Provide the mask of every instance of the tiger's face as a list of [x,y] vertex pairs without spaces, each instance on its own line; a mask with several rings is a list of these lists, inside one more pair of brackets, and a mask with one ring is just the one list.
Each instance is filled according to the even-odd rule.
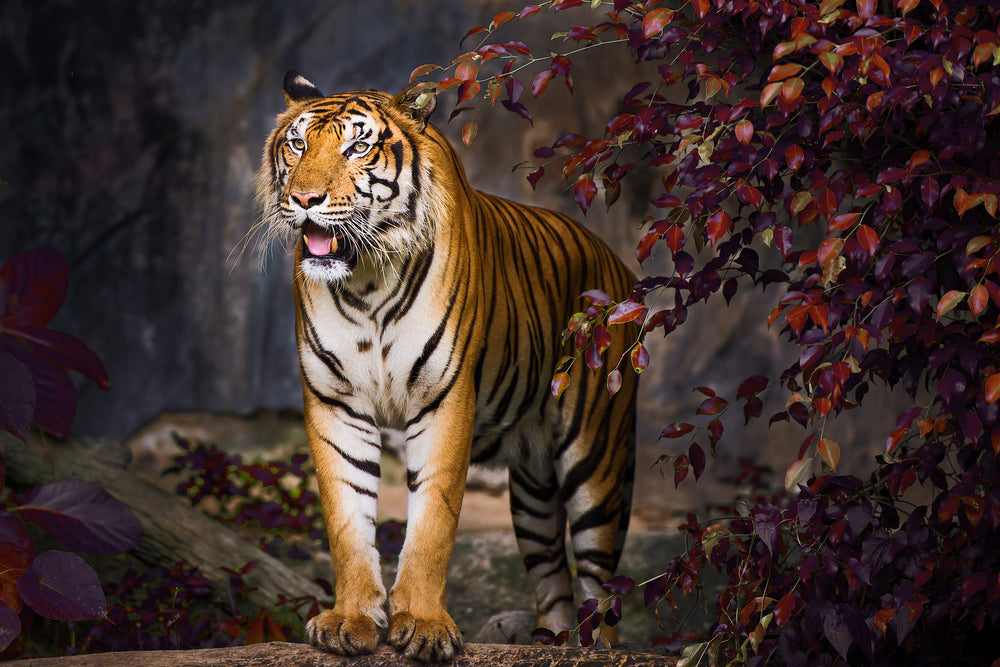
[[420,144],[425,123],[402,110],[394,99],[383,93],[369,91],[324,97],[307,81],[300,76],[286,85],[286,100],[289,106],[269,140],[260,177],[259,191],[264,201],[268,236],[291,238],[298,244],[296,255],[303,277],[322,283],[338,283],[346,280],[359,269],[382,270],[396,257],[425,245],[432,234],[429,219],[416,193],[429,178],[420,165]]

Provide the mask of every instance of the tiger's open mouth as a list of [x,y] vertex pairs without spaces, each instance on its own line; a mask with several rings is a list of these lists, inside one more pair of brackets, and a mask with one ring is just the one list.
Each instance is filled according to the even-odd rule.
[[357,262],[357,251],[355,245],[347,236],[332,229],[318,225],[310,220],[306,222],[303,231],[303,259],[311,258],[321,260],[341,261],[353,269]]

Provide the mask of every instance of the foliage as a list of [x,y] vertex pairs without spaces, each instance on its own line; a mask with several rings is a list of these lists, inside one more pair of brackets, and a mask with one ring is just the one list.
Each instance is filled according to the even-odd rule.
[[[436,80],[416,84],[425,99],[449,89],[458,90],[455,115],[500,104],[531,121],[530,98],[540,96],[552,82],[585,76],[572,59],[581,50],[614,49],[658,66],[652,80],[633,82],[601,136],[565,135],[535,151],[530,183],[557,169],[585,214],[601,190],[608,208],[614,204],[626,177],[653,173],[660,183],[635,252],[640,263],[669,250],[672,272],[643,276],[627,302],[615,303],[596,290],[583,294],[589,305],[569,322],[564,336],[576,344],[576,354],[561,363],[552,385],[557,396],[577,358],[594,370],[609,362],[644,370],[649,354],[640,340],[626,360],[603,360],[606,327],[631,320],[667,335],[685,323],[689,309],[721,292],[728,303],[741,288],[779,286],[767,326],[777,326],[799,358],[778,377],[747,377],[732,398],[706,387],[695,419],[665,426],[662,437],[687,444],[672,458],[676,482],[699,476],[725,434],[721,414],[741,404],[746,424],[763,416],[765,392],[784,401],[768,422],[794,421],[807,431],[796,461],[789,462],[783,492],[713,523],[690,517],[684,528],[693,546],[643,589],[649,603],[697,591],[702,570],[710,564],[730,577],[717,605],[718,623],[686,650],[687,657],[742,665],[778,660],[790,664],[985,664],[1000,617],[1000,572],[996,547],[1000,525],[1000,354],[997,201],[1000,190],[1000,11],[994,3],[932,0],[714,0],[590,2],[589,14],[581,0],[557,0],[497,14],[491,23],[468,31],[479,45],[455,59]],[[861,408],[872,384],[900,387],[911,397],[867,480],[836,474],[841,445],[825,437],[826,423],[847,410]],[[543,56],[516,39],[519,22],[544,11],[565,19]],[[643,302],[653,292],[672,298],[672,306],[652,311]],[[906,492],[922,487],[934,497],[930,504],[911,505]],[[461,131],[467,146],[476,136],[475,119]],[[598,607],[589,601],[580,623],[593,622]],[[414,80],[442,68],[427,64],[413,71]]]
[[[134,547],[143,533],[135,514],[100,487],[80,480],[63,480],[30,489],[20,497],[5,488],[5,465],[0,453],[0,653],[9,647],[22,633],[22,622],[30,627],[33,612],[48,619],[67,621],[104,618],[108,608],[96,572],[78,554],[59,550],[37,552],[34,539],[25,524],[34,524],[75,552],[104,555],[121,553]],[[45,328],[63,304],[68,286],[67,262],[60,252],[50,247],[19,253],[0,267],[0,396],[0,428],[23,439],[32,425],[59,437],[65,437],[76,413],[76,390],[67,372],[74,369],[107,389],[109,380],[98,357],[75,337]]]
[[127,551],[137,544],[142,535],[141,525],[133,513],[99,486],[79,480],[61,480],[30,489],[20,499],[5,491],[0,498],[0,652],[8,647],[22,632],[22,620],[30,626],[31,611],[45,618],[67,621],[105,618],[107,614],[106,599],[95,571],[78,554],[57,550],[36,553],[35,541],[23,522],[33,523],[74,551],[91,554],[111,555]]
[[66,370],[74,370],[95,381],[104,389],[109,389],[109,381],[102,364],[95,354],[75,337],[45,328],[62,306],[68,287],[67,263],[62,253],[50,247],[22,252],[9,260],[0,269],[0,374],[5,380],[0,386],[0,428],[23,439],[32,424],[58,437],[65,437],[75,417],[77,403],[76,390]]
[[[294,454],[290,461],[244,462],[241,455],[226,453],[213,444],[193,443],[188,439],[175,435],[175,441],[181,450],[164,474],[180,474],[182,478],[175,491],[220,522],[265,532],[258,540],[258,546],[265,551],[293,559],[308,559],[312,556],[295,543],[286,546],[286,537],[307,537],[309,546],[318,545],[324,550],[329,549],[318,496],[310,487],[315,484],[310,471],[303,467],[309,457],[305,453]],[[392,519],[378,523],[376,534],[377,547],[383,559],[399,556],[406,524]]]

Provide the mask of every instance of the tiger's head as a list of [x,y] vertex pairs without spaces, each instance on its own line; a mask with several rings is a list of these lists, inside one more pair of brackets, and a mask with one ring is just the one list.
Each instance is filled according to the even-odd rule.
[[393,258],[427,245],[433,235],[431,184],[428,150],[434,147],[425,135],[428,119],[434,108],[434,98],[420,108],[414,108],[415,97],[408,88],[395,97],[379,91],[362,91],[325,97],[313,84],[292,70],[284,77],[283,90],[287,107],[268,139],[257,179],[257,191],[263,207],[263,223],[267,238],[293,239],[302,276],[323,283],[338,283],[348,279],[360,267],[382,271]]

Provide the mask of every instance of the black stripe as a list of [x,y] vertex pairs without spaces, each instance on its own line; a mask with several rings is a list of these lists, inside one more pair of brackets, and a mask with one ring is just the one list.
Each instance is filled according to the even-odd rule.
[[331,447],[346,461],[359,470],[377,479],[380,477],[380,461],[365,461],[351,456],[333,442],[319,433],[318,436],[323,442]]
[[442,337],[452,311],[454,307],[458,290],[457,286],[448,297],[448,307],[438,327],[432,335],[426,342],[421,355],[414,364],[410,371],[407,383],[407,387],[411,389],[415,383],[421,371],[431,355],[436,349]]
[[303,372],[302,378],[309,392],[324,404],[343,411],[347,416],[370,425],[373,427],[377,427],[375,419],[367,414],[357,412],[338,399],[325,395],[318,391],[309,381]]

